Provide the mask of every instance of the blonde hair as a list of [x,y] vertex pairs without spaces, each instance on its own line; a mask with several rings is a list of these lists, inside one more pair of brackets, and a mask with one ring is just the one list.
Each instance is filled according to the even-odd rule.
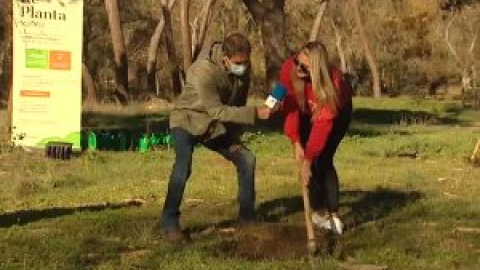
[[337,112],[339,104],[337,92],[330,76],[327,51],[323,43],[316,41],[307,43],[301,51],[308,57],[310,73],[313,91],[317,99],[318,105],[317,110],[327,106],[333,113]]

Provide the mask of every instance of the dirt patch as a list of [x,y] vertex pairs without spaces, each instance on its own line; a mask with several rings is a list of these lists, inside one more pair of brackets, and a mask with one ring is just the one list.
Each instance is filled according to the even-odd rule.
[[[237,257],[241,257],[250,260],[282,260],[303,258],[308,257],[305,225],[299,225],[261,224],[263,225],[247,226],[243,227],[219,230],[220,238],[221,236],[220,246],[215,249],[218,256]],[[317,231],[316,234],[317,245],[319,249],[318,255],[326,254],[330,252],[333,243],[332,236],[324,231]]]

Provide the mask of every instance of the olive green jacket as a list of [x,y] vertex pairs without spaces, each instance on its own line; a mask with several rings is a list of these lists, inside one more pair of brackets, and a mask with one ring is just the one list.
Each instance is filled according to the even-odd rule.
[[249,74],[242,77],[237,77],[230,74],[221,62],[222,61],[221,44],[215,43],[199,55],[198,60],[193,63],[186,73],[186,78],[182,93],[175,100],[173,109],[170,116],[170,128],[182,128],[195,136],[199,136],[204,140],[208,140],[224,134],[234,135],[238,136],[241,132],[239,128],[246,124],[254,124],[256,117],[256,112],[255,107],[247,107],[246,104],[250,80]]

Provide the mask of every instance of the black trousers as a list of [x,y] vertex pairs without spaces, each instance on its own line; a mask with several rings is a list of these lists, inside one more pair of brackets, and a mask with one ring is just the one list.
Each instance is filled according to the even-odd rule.
[[[349,127],[351,120],[353,107],[351,102],[341,109],[337,118],[334,120],[331,132],[327,139],[325,147],[321,154],[315,157],[312,163],[312,175],[309,186],[308,185],[311,206],[313,210],[321,210],[326,209],[331,213],[339,211],[339,179],[333,161],[338,146],[344,137]],[[301,143],[304,148],[309,138],[312,125],[311,119],[311,115],[302,115],[300,122]]]

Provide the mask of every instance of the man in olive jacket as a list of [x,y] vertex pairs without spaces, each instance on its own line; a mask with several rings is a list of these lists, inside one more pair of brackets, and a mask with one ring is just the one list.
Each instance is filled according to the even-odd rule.
[[170,126],[174,141],[174,146],[176,157],[170,178],[161,221],[161,228],[165,239],[174,242],[186,240],[186,236],[181,231],[179,222],[180,212],[180,207],[187,181],[191,173],[192,157],[195,145],[199,143],[220,154],[236,166],[238,177],[238,188],[239,220],[244,221],[254,220],[255,188],[254,178],[255,168],[255,156],[246,148],[240,142],[242,126],[248,124],[254,124],[256,118],[269,119],[270,109],[263,107],[252,107],[246,106],[250,77],[250,62],[251,46],[248,40],[243,34],[233,33],[226,37],[222,43],[215,43],[201,54],[198,59],[187,71],[185,84],[182,92],[175,102],[174,108],[170,116]]

